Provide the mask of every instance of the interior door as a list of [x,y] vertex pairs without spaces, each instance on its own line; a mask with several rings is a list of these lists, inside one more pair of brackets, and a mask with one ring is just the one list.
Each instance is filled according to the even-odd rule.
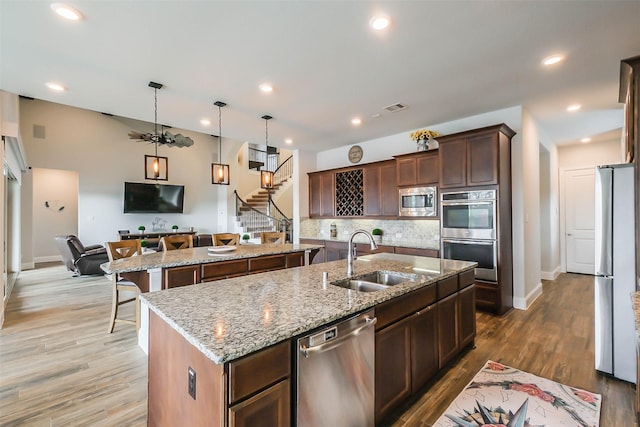
[[565,228],[566,268],[567,272],[590,274],[594,274],[595,263],[595,168],[585,168],[583,169],[573,169],[565,171]]

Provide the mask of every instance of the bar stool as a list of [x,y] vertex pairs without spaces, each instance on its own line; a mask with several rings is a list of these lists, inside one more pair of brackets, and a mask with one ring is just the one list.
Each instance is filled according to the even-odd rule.
[[193,237],[190,235],[176,235],[174,236],[165,236],[160,239],[159,246],[159,250],[165,252],[170,250],[185,249],[193,247]]
[[279,244],[285,243],[285,241],[286,237],[284,232],[261,232],[260,235],[262,244],[269,243],[281,243]]
[[[112,307],[108,330],[109,334],[113,332],[116,322],[134,324],[136,327],[136,332],[139,328],[140,318],[140,307],[138,297],[140,293],[139,289],[135,283],[131,281],[123,279],[118,273],[112,273],[113,290],[112,297]],[[142,255],[142,250],[140,240],[135,239],[133,240],[123,240],[116,242],[107,242],[107,251],[110,261],[126,258],[136,255]],[[119,306],[135,301],[135,320],[121,319],[117,317]],[[134,297],[123,300],[120,300],[120,292],[134,292]]]
[[216,246],[228,246],[239,245],[240,235],[235,233],[219,233],[213,234],[214,244]]

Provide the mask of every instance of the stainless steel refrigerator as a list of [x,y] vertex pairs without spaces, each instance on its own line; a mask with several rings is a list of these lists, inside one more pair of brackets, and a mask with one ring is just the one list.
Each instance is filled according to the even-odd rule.
[[635,347],[636,341],[634,317],[630,295],[635,289],[634,194],[633,165],[624,165],[597,166],[595,177],[595,229],[595,275],[595,368],[600,371],[629,382],[636,383],[636,366]]

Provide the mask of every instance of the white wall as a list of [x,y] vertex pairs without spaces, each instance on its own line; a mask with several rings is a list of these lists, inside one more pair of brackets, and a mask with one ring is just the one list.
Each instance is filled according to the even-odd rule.
[[[125,181],[144,182],[144,155],[154,153],[154,145],[129,139],[128,134],[131,130],[143,132],[153,131],[153,124],[117,117],[111,117],[95,112],[43,101],[22,99],[20,103],[20,127],[30,167],[36,168],[75,171],[79,177],[78,218],[78,235],[81,241],[91,244],[118,239],[117,230],[122,229],[136,230],[139,225],[145,225],[150,231],[153,218],[160,217],[170,225],[177,224],[182,228],[192,227],[201,232],[213,232],[218,230],[220,219],[227,220],[226,201],[233,192],[233,187],[211,185],[211,162],[217,161],[218,153],[217,139],[205,134],[176,129],[171,129],[172,133],[181,133],[192,138],[195,142],[193,146],[184,148],[160,146],[157,154],[168,157],[169,167],[169,180],[162,183],[185,185],[185,214],[123,214],[123,194]],[[233,152],[235,142],[228,143],[226,137],[222,148],[223,160]],[[45,126],[45,139],[34,138],[33,125]],[[39,239],[23,227],[23,243]]]
[[[53,261],[58,260],[58,250],[54,239],[56,235],[77,234],[78,222],[78,173],[74,171],[34,168],[32,172],[33,180],[32,220],[33,224],[33,235],[37,237],[38,244],[33,246],[33,257],[35,263]],[[85,245],[94,244],[98,242],[84,242]]]
[[558,167],[565,169],[591,167],[599,165],[615,164],[624,162],[623,156],[620,151],[620,140],[612,140],[598,143],[581,144],[566,146],[562,146],[558,148]]

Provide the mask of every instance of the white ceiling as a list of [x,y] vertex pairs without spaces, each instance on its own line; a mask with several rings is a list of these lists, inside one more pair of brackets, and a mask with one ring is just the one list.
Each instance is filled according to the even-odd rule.
[[[222,136],[259,143],[265,141],[264,113],[275,117],[269,123],[269,144],[284,147],[284,138],[293,138],[293,148],[315,151],[346,145],[508,107],[523,105],[557,144],[575,144],[581,137],[611,138],[622,125],[622,107],[618,100],[619,68],[622,59],[640,55],[640,1],[148,1],[70,1],[86,18],[78,22],[65,21],[54,14],[46,1],[0,0],[0,88],[9,92],[101,112],[153,122],[153,90],[146,85],[152,80],[166,85],[158,94],[158,122],[180,128],[217,135],[218,113],[212,102],[220,99],[229,105],[222,110]],[[374,33],[367,24],[372,16],[380,11],[390,16],[393,24],[383,33]],[[566,55],[565,62],[547,69],[540,64],[543,57],[558,52]],[[53,93],[44,85],[53,80],[69,88],[64,94]],[[383,107],[399,102],[409,107],[403,111],[389,114]],[[274,85],[274,92],[268,96],[259,91],[258,84],[269,81]],[[578,113],[566,113],[566,105],[577,102],[584,106]],[[354,115],[364,120],[358,128],[349,123]],[[213,122],[208,128],[199,123],[205,116]]]

